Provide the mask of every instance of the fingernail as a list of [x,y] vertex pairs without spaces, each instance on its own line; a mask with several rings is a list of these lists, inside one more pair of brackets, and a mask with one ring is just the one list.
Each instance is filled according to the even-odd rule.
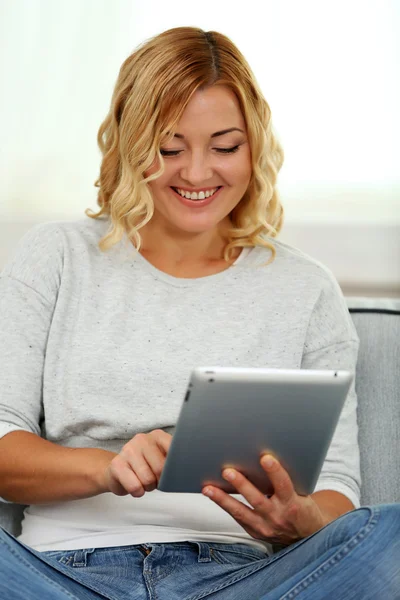
[[262,460],[263,465],[269,468],[273,466],[275,462],[274,458],[270,455],[265,455]]
[[212,497],[213,496],[213,492],[211,488],[206,488],[203,490],[203,494],[209,497]]
[[225,470],[223,473],[224,478],[228,479],[229,481],[233,481],[236,477],[236,475],[234,471],[232,470]]

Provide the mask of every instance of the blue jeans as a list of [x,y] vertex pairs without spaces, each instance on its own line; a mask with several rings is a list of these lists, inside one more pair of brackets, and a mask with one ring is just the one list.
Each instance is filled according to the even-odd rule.
[[400,600],[400,503],[358,509],[341,517],[313,535],[268,557],[261,551],[242,544],[226,544],[197,542],[133,545],[129,546],[65,551],[37,552],[23,545],[5,531],[0,530],[0,600],[98,600],[102,599],[123,600],[196,600],[203,598],[214,600],[287,600],[291,599],[336,600]]

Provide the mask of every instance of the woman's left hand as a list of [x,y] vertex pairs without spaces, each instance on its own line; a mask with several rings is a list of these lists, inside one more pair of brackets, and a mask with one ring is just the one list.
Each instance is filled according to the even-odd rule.
[[223,477],[236,488],[237,492],[245,498],[252,508],[249,507],[215,486],[207,485],[202,492],[233,517],[245,530],[253,538],[276,544],[289,545],[312,534],[328,523],[317,504],[311,496],[299,496],[295,491],[291,480],[288,474],[278,461],[269,455],[264,455],[260,461],[274,488],[273,496],[267,497],[239,472],[231,468],[223,470]]

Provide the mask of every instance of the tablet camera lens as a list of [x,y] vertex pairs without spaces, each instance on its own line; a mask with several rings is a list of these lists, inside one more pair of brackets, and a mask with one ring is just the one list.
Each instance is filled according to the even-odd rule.
[[214,379],[211,378],[210,380],[209,378],[209,382],[214,382]]

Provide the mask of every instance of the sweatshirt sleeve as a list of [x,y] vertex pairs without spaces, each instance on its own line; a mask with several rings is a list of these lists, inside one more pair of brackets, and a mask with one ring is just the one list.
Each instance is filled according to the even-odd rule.
[[[310,319],[304,349],[302,361],[302,369],[337,369],[347,370],[355,374],[359,343],[358,336],[339,285],[332,275],[328,272]],[[353,380],[316,486],[315,491],[326,490],[332,490],[342,493],[353,503],[356,508],[360,506],[360,470],[358,440],[357,411],[357,399]]]
[[43,416],[42,399],[42,382],[47,340],[61,277],[62,267],[62,239],[55,223],[37,225],[24,236],[17,247],[15,255],[7,264],[0,276],[0,438],[11,431],[24,430],[40,435]]

